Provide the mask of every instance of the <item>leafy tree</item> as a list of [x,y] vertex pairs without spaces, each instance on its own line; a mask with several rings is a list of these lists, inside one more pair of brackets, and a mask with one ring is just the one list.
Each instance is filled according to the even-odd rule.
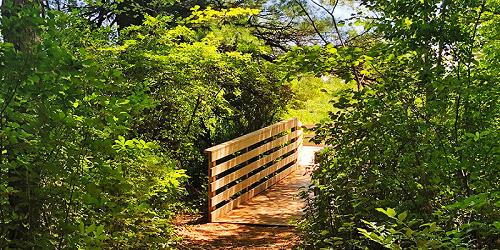
[[291,96],[289,88],[285,85],[282,68],[262,58],[270,54],[270,49],[260,40],[253,36],[249,30],[238,25],[250,14],[257,14],[258,10],[239,8],[220,11],[194,9],[193,15],[185,20],[185,24],[174,28],[168,28],[164,23],[170,21],[169,17],[148,17],[144,25],[126,29],[134,44],[127,48],[123,57],[128,78],[146,82],[150,87],[149,95],[159,104],[152,108],[146,110],[142,120],[136,123],[138,133],[152,140],[160,141],[163,147],[172,153],[191,178],[188,185],[192,194],[196,197],[204,197],[207,172],[203,150],[209,147],[263,127],[276,121],[286,109],[287,103]]
[[39,7],[30,1],[12,4],[7,0],[3,6],[2,25],[5,41],[0,44],[0,88],[1,123],[0,134],[1,163],[0,177],[0,248],[135,248],[166,247],[172,244],[173,232],[168,222],[182,192],[179,184],[186,177],[183,170],[177,170],[175,161],[156,147],[154,142],[148,142],[138,139],[126,140],[133,122],[145,109],[154,105],[152,99],[145,95],[146,86],[141,86],[124,78],[122,70],[116,66],[121,50],[108,42],[110,34],[105,29],[91,32],[89,27],[78,18],[53,11],[46,12],[47,18],[42,18]]
[[[496,173],[500,164],[499,153],[499,133],[498,36],[498,1],[424,1],[363,1],[363,5],[375,14],[376,18],[362,19],[365,27],[373,30],[374,36],[383,38],[370,43],[369,47],[355,48],[356,44],[336,48],[332,46],[295,49],[283,60],[294,67],[301,67],[305,58],[318,63],[311,70],[342,73],[348,81],[356,81],[361,84],[359,91],[342,91],[332,104],[340,110],[331,114],[331,121],[321,126],[316,140],[323,140],[331,146],[321,156],[321,168],[314,172],[312,189],[315,193],[309,204],[302,228],[305,233],[306,245],[313,247],[376,247],[378,243],[386,247],[418,248],[430,243],[439,248],[452,248],[461,244],[477,249],[498,247],[499,182]],[[389,207],[406,213],[417,224],[404,226],[402,232],[375,209]],[[432,225],[443,231],[438,234],[420,234],[421,239],[416,241],[400,236],[407,230],[421,230],[414,225]],[[367,224],[371,232],[366,231]]]

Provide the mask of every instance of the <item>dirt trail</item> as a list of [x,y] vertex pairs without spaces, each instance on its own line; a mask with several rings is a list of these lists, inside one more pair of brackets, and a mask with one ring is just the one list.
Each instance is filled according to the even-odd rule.
[[177,226],[177,234],[184,239],[178,249],[293,249],[300,244],[300,238],[294,227],[276,226],[268,226],[250,225],[223,223],[206,223],[204,224],[196,224],[192,225],[186,224]]

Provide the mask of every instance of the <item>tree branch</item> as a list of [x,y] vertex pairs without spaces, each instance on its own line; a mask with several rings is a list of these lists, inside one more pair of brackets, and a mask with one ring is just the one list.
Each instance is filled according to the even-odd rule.
[[305,8],[302,3],[301,4],[299,0],[294,0],[295,3],[297,3],[307,17],[308,19],[311,23],[314,29],[317,34],[325,44],[328,44],[328,41],[324,38],[319,30],[316,25],[314,21]]

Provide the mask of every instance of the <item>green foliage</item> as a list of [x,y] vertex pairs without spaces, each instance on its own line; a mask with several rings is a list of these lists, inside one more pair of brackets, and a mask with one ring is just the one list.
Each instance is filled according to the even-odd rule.
[[294,96],[293,100],[290,102],[290,106],[285,118],[296,117],[304,124],[311,125],[320,123],[328,120],[330,112],[337,110],[331,105],[330,101],[335,97],[337,92],[350,87],[348,84],[343,83],[340,79],[327,77],[322,78],[311,76],[303,76],[298,80],[296,79],[291,81],[290,85]]
[[453,238],[453,234],[445,232],[442,228],[438,227],[435,222],[419,224],[417,220],[406,220],[408,213],[406,212],[401,213],[396,216],[396,211],[390,208],[386,210],[380,208],[376,209],[388,216],[390,221],[378,226],[378,223],[363,221],[371,231],[362,228],[358,228],[360,233],[367,238],[389,249],[441,249],[445,248],[466,249],[466,244],[460,243],[460,238]]
[[[2,16],[2,31],[6,40],[0,44],[0,163],[0,248],[61,249],[158,249],[173,248],[177,239],[170,221],[176,212],[185,211],[186,190],[191,194],[190,199],[203,197],[206,178],[206,164],[202,149],[272,123],[282,115],[291,96],[289,89],[284,83],[284,73],[279,66],[262,58],[269,57],[270,50],[245,27],[239,24],[256,10],[239,8],[220,11],[195,9],[191,16],[174,24],[171,16],[146,16],[140,26],[130,25],[126,28],[113,26],[98,28],[81,18],[79,12],[67,13],[47,11],[42,15],[36,5],[27,7],[6,5],[11,14]],[[10,28],[22,22],[15,35]]]
[[[191,195],[205,194],[206,176],[206,167],[203,149],[247,133],[275,122],[286,109],[287,102],[291,97],[290,89],[284,84],[283,74],[279,66],[260,57],[269,53],[269,49],[245,28],[232,24],[256,10],[241,8],[218,12],[211,9],[201,11],[195,8],[193,15],[174,28],[165,28],[168,17],[147,17],[143,26],[134,26],[124,30],[130,40],[123,41],[123,67],[128,78],[142,81],[150,87],[148,93],[158,105],[144,112],[141,120],[136,122],[137,132],[152,140],[156,140],[177,159],[182,167],[191,178],[189,184]],[[204,208],[202,200],[196,205]]]
[[[311,190],[316,195],[309,199],[305,219],[301,226],[305,234],[305,247],[372,248],[383,246],[391,248],[450,248],[493,249],[499,246],[498,216],[500,212],[498,204],[500,154],[500,126],[498,55],[498,15],[493,14],[499,5],[499,1],[365,1],[364,5],[376,13],[380,18],[364,21],[376,29],[374,34],[383,38],[372,42],[366,50],[352,47],[299,48],[289,53],[285,60],[293,68],[307,60],[317,63],[308,67],[316,72],[334,71],[345,75],[346,81],[351,79],[360,83],[360,91],[344,90],[334,101],[333,106],[340,109],[330,115],[331,120],[317,131],[317,139],[331,145],[320,156],[320,168],[314,172]],[[396,211],[405,211],[415,224],[399,223]],[[391,207],[384,211],[386,218],[375,212],[380,207]],[[406,227],[414,231],[406,236]],[[353,74],[355,68],[358,75]]]
[[[472,231],[481,231],[487,235],[493,235],[498,234],[498,221],[490,223],[481,221],[470,222],[448,231],[443,230],[446,226],[441,227],[437,224],[444,221],[448,218],[443,214],[451,213],[459,207],[462,211],[466,209],[471,213],[477,213],[485,208],[492,209],[498,208],[500,204],[493,204],[499,201],[500,192],[495,192],[491,194],[482,193],[484,194],[475,195],[464,200],[444,207],[435,212],[437,221],[422,223],[422,220],[408,217],[408,213],[406,211],[399,214],[393,209],[389,208],[386,210],[379,208],[375,209],[389,217],[389,221],[377,222],[371,222],[363,221],[368,229],[358,227],[358,231],[365,237],[389,249],[441,249],[446,248],[451,249],[467,249],[471,246],[479,243],[463,241],[468,237],[464,237]],[[495,245],[494,238],[481,243],[486,245],[489,240],[491,245]]]
[[[253,8],[240,7],[258,5],[264,1],[238,1],[233,9],[220,9],[233,3],[223,1],[213,7],[210,1],[46,1],[51,6],[67,3],[66,13],[43,9],[34,1],[3,0],[2,4],[0,60],[0,248],[143,249],[175,247],[176,238],[170,222],[176,211],[186,210],[184,199],[203,207],[206,181],[206,166],[203,149],[270,124],[284,115],[291,105],[297,112],[314,107],[313,117],[304,117],[305,121],[324,121],[318,130],[316,139],[330,145],[319,157],[321,165],[314,173],[305,215],[301,225],[305,248],[470,248],[477,249],[498,248],[500,244],[500,185],[498,174],[500,163],[500,98],[499,77],[500,59],[498,0],[465,1],[431,0],[363,0],[360,5],[370,11],[369,18],[352,21],[354,25],[371,31],[358,36],[365,40],[343,40],[343,35],[359,35],[353,31],[324,38],[333,29],[327,16],[306,16],[311,9],[307,1],[274,1],[266,5],[270,20]],[[323,43],[340,40],[340,45],[296,46],[281,57],[267,45],[286,51],[292,44],[313,44],[319,37]],[[311,72],[317,77],[333,74],[344,81],[343,87],[313,78]],[[311,76],[285,83],[306,72]],[[326,109],[328,99],[333,105]]]
[[153,100],[146,95],[147,86],[137,84],[124,78],[124,73],[117,65],[120,54],[118,50],[106,50],[109,33],[104,30],[91,31],[81,20],[59,13],[49,12],[50,18],[38,20],[34,29],[30,29],[37,38],[28,50],[18,50],[11,42],[0,43],[1,71],[1,119],[0,146],[2,151],[0,177],[0,248],[112,248],[138,248],[165,247],[173,243],[173,231],[169,223],[175,206],[183,192],[181,183],[187,178],[183,171],[177,170],[176,163],[169,155],[154,147],[154,143],[140,140],[124,140],[121,136],[128,135],[134,119],[146,109],[153,106]]

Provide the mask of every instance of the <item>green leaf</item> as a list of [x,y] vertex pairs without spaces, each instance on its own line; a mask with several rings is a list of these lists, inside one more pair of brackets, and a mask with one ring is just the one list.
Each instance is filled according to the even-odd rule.
[[99,225],[94,232],[93,232],[95,236],[101,235],[104,231],[104,225]]
[[34,83],[38,83],[40,81],[40,77],[37,75],[33,75],[29,76],[28,80]]
[[392,218],[394,218],[396,215],[397,214],[395,210],[391,208],[387,208],[387,215]]
[[413,22],[409,18],[405,18],[404,21],[404,26],[408,28],[412,25]]
[[391,208],[387,208],[387,210],[385,210],[382,208],[376,208],[376,210],[383,213],[392,218],[395,218],[396,214],[397,214],[395,210]]
[[84,230],[84,226],[83,222],[80,221],[79,226],[78,224],[78,229],[80,233],[84,233],[85,231]]
[[405,229],[405,235],[408,237],[413,237],[411,236],[415,233],[414,232],[413,230],[409,228],[405,228],[404,231]]
[[90,226],[86,228],[85,233],[88,233],[86,234],[93,232],[95,230],[96,226],[97,225],[94,224],[90,225]]
[[405,220],[407,216],[407,212],[406,211],[398,215],[398,219],[401,221],[404,221]]

